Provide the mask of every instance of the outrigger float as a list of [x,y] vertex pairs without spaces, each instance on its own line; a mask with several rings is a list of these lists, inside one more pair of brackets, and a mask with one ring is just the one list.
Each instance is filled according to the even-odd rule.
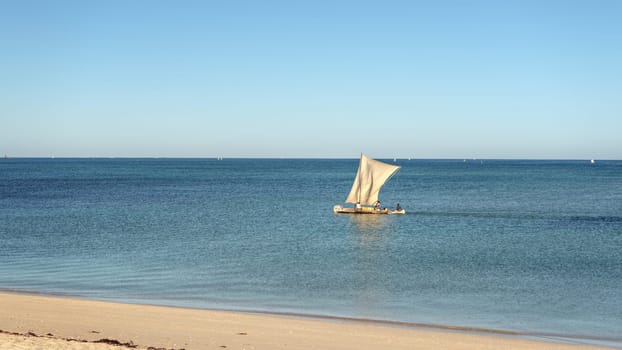
[[360,162],[356,176],[350,192],[345,202],[354,204],[354,207],[344,207],[336,204],[333,208],[333,213],[354,214],[404,214],[407,212],[399,207],[395,210],[391,210],[387,208],[379,208],[378,194],[381,188],[401,167],[388,164],[374,159],[363,154],[361,154]]

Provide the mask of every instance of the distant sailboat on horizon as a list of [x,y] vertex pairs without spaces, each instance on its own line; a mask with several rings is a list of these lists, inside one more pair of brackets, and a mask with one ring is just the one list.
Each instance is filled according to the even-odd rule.
[[354,204],[355,208],[345,208],[340,205],[335,205],[333,208],[334,213],[361,214],[405,214],[405,210],[398,205],[395,211],[379,207],[380,202],[378,200],[379,192],[382,187],[401,167],[384,163],[376,160],[363,154],[361,154],[358,170],[350,192],[345,201],[345,202]]

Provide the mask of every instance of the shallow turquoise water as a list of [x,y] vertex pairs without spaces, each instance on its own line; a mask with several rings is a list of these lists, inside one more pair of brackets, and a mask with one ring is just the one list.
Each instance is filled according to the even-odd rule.
[[332,214],[332,205],[343,203],[357,169],[357,160],[273,159],[0,159],[0,288],[69,294],[98,299],[197,307],[301,313],[463,326],[609,339],[614,344],[621,344],[622,310],[622,161],[503,161],[397,160],[402,169],[381,191],[382,204],[392,207],[398,202],[410,213],[402,216],[356,216]]

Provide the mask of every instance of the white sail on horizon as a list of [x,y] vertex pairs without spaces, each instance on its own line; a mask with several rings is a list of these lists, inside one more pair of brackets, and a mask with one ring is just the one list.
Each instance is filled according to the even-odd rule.
[[346,203],[359,203],[363,205],[373,205],[378,199],[378,195],[381,188],[384,184],[394,173],[400,169],[400,166],[391,165],[374,159],[363,154],[361,154],[359,166],[355,179],[350,192],[346,199]]

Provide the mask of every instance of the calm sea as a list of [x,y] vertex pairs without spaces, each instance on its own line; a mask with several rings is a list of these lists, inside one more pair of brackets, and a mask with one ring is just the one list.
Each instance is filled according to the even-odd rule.
[[66,294],[96,299],[205,308],[283,312],[507,330],[594,343],[600,339],[622,347],[622,161],[528,161],[396,160],[403,168],[380,192],[384,206],[393,207],[399,202],[409,213],[401,216],[369,216],[333,215],[332,205],[343,204],[357,169],[358,160],[271,159],[0,159],[0,289]]

